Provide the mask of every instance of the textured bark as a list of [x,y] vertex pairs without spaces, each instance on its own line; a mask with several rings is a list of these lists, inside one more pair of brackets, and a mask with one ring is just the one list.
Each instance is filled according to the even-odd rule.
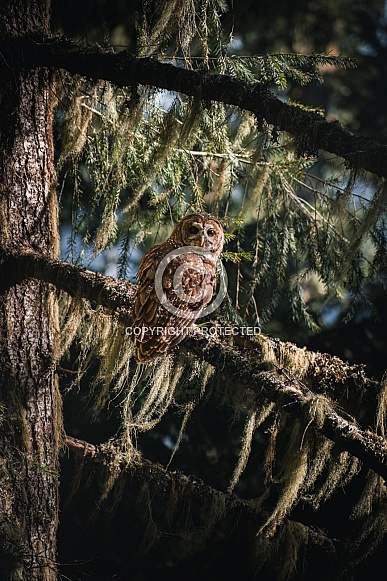
[[[56,533],[58,521],[58,449],[61,432],[60,403],[54,363],[57,326],[56,298],[51,286],[34,279],[28,279],[0,292],[0,399],[3,415],[0,430],[0,578],[16,580],[56,580]],[[50,257],[58,254],[57,213],[53,183],[52,111],[53,107],[52,72],[41,69],[16,74],[0,86],[2,121],[0,129],[0,247],[12,250],[34,249]],[[1,10],[2,38],[29,33],[48,34],[48,2],[44,0],[26,0],[18,2],[2,2]]]

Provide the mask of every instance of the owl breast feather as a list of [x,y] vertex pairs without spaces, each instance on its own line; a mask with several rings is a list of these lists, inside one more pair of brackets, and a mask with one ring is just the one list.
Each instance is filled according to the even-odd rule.
[[[182,341],[195,321],[199,318],[204,307],[211,302],[216,284],[216,258],[209,252],[189,250],[180,254],[172,254],[166,265],[160,281],[156,274],[159,265],[175,248],[169,247],[168,243],[154,247],[144,255],[139,267],[139,285],[134,307],[133,325],[142,330],[141,334],[136,336],[136,349],[138,362],[151,361]],[[155,288],[160,282],[162,288]]]

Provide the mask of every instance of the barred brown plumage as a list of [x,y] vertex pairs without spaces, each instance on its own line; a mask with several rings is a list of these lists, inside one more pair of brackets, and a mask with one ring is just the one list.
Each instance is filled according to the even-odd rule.
[[158,357],[177,344],[185,337],[189,328],[200,316],[204,307],[211,302],[216,284],[216,264],[224,245],[224,236],[222,226],[214,216],[200,214],[191,214],[182,219],[175,227],[170,237],[164,242],[151,248],[140,261],[138,273],[139,284],[134,306],[133,328],[142,329],[136,337],[136,354],[138,362],[146,362]]

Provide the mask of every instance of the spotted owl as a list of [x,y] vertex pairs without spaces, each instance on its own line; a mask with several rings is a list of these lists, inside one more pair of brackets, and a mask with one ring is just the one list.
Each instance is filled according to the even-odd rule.
[[136,357],[139,362],[146,362],[160,356],[183,340],[189,328],[201,315],[204,309],[212,300],[216,283],[216,272],[217,262],[222,251],[224,240],[223,230],[218,220],[211,215],[191,214],[182,219],[176,226],[168,239],[161,244],[153,246],[143,257],[140,262],[138,272],[139,283],[134,306],[133,328],[136,339]]

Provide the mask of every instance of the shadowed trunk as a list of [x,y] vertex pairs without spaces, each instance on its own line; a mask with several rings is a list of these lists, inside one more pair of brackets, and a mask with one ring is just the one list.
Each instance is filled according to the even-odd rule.
[[[55,294],[48,284],[28,279],[4,291],[0,298],[0,399],[2,420],[0,428],[0,515],[0,579],[25,580],[51,580],[56,578],[56,532],[58,520],[58,449],[61,431],[60,406],[55,369],[55,350],[57,326],[57,302]],[[2,113],[2,125],[0,129],[1,173],[0,184],[0,247],[11,249],[33,249],[50,256],[56,256],[58,249],[57,226],[57,212],[53,182],[54,174],[53,163],[52,122],[53,97],[52,74],[45,69],[21,73],[5,83],[5,75],[0,76],[0,93]],[[37,33],[48,34],[49,2],[24,0],[19,2],[3,2],[0,11],[1,38]],[[2,67],[7,67],[8,54],[3,54]]]

